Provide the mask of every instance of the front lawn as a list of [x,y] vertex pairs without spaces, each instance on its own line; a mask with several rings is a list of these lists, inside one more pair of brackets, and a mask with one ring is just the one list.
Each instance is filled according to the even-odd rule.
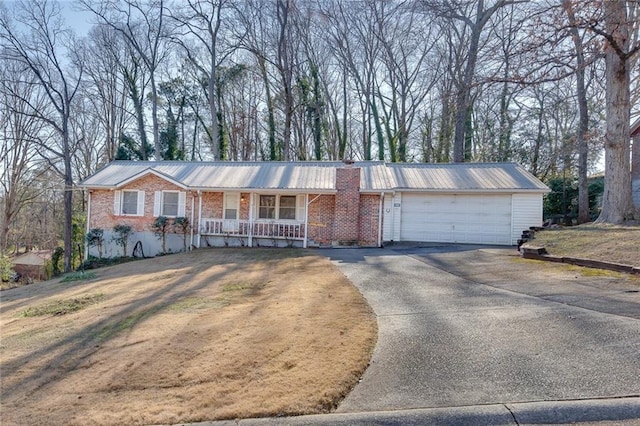
[[258,416],[273,416],[328,412],[354,387],[368,364],[376,339],[376,320],[364,298],[328,260],[305,250],[243,249],[206,249],[187,254],[172,255],[95,270],[96,277],[90,280],[63,282],[55,280],[3,291],[0,306],[0,358],[2,410],[0,416],[1,425],[34,424],[165,424]]
[[546,230],[536,233],[534,239],[530,244],[544,246],[550,254],[561,256],[567,256],[586,259],[613,262],[640,267],[640,226],[618,226],[602,224],[586,224],[580,226]]

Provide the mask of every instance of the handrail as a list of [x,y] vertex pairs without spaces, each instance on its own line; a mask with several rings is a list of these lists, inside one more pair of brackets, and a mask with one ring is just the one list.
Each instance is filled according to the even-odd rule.
[[263,238],[293,240],[304,240],[305,234],[305,227],[303,223],[294,221],[269,221],[259,220],[252,223],[248,220],[223,219],[211,218],[202,218],[201,221],[200,231],[201,235],[220,236],[248,237],[251,229],[253,238]]

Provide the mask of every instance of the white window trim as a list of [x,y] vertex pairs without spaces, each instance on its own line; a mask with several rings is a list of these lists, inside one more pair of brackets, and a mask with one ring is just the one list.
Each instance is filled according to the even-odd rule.
[[[137,190],[128,189],[124,190],[114,190],[114,215],[118,216],[133,217],[144,216],[145,191]],[[124,203],[124,192],[137,192],[137,205],[135,214],[126,214],[122,211]]]
[[[261,194],[256,194],[257,196],[254,215],[255,217],[255,221],[266,222],[271,222],[275,221],[282,222],[301,223],[304,222],[304,195],[298,194],[275,194],[263,193]],[[295,213],[295,219],[280,219],[280,198],[283,196],[296,196]],[[260,210],[260,195],[271,196],[276,196],[275,211],[275,218],[259,218]]]
[[[154,216],[157,217],[162,216],[174,218],[177,217],[184,217],[186,213],[186,192],[182,191],[174,190],[163,190],[161,191],[156,191],[154,198]],[[177,215],[167,215],[163,214],[164,200],[164,193],[178,193],[178,208]]]
[[[223,202],[223,219],[227,219],[234,220],[226,217],[226,211],[229,209],[236,209],[236,216],[235,220],[240,220],[240,206],[241,194],[236,192],[228,192],[230,193],[225,192]],[[231,196],[235,196],[236,198],[235,202],[233,206],[229,205],[229,201],[228,201]]]

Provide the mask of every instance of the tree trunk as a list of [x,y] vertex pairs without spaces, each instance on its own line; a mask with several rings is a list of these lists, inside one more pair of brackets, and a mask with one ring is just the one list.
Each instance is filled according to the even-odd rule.
[[[626,54],[629,42],[629,25],[626,14],[626,2],[618,2],[608,1],[604,3],[606,28],[616,46],[608,44],[606,48],[606,100],[607,122],[605,137],[605,185],[602,204],[602,210],[597,222],[619,224],[632,214],[633,210],[630,173],[630,87],[629,72]],[[622,57],[616,50],[621,51]]]
[[338,159],[342,160],[345,159],[345,155],[347,143],[348,135],[348,113],[347,80],[347,72],[346,68],[343,72],[343,79],[342,84],[344,103],[343,102],[342,121],[342,132],[340,132],[340,127],[336,119],[336,124],[338,131],[339,142],[338,151]]
[[139,95],[135,79],[135,77],[125,70],[124,72],[126,81],[129,88],[129,94],[134,106],[136,123],[137,124],[141,147],[140,149],[142,160],[147,161],[147,147],[148,143],[145,129],[143,105],[142,104],[142,100]]
[[589,122],[586,92],[584,74],[584,58],[580,47],[580,53],[578,53],[578,64],[576,94],[577,94],[579,110],[579,123],[577,136],[578,152],[578,224],[586,223],[590,221],[589,206],[588,179],[588,172],[587,167],[588,161],[588,130]]
[[216,99],[216,75],[214,70],[212,69],[210,77],[208,80],[208,100],[211,117],[211,150],[215,161],[220,160],[220,141],[219,132],[218,113]]
[[72,227],[73,205],[73,182],[70,147],[68,121],[68,109],[64,114],[63,118],[62,129],[63,149],[64,155],[63,159],[64,165],[64,273],[72,271]]
[[585,83],[585,62],[582,42],[580,36],[576,23],[575,15],[573,10],[571,1],[564,0],[564,6],[568,16],[571,27],[571,34],[576,52],[576,92],[579,110],[579,122],[577,135],[578,155],[578,224],[590,222],[589,207],[588,180],[587,159],[588,161],[588,142],[587,138],[589,122],[587,98]]
[[268,132],[269,154],[269,160],[272,161],[281,160],[281,153],[277,150],[275,115],[273,101],[264,57],[259,56],[257,58],[265,90],[268,120]]
[[466,136],[469,137],[466,133],[468,123],[467,122],[471,107],[471,89],[477,61],[480,35],[482,29],[481,25],[483,8],[483,1],[479,1],[476,22],[472,30],[467,61],[462,81],[460,85],[456,99],[455,131],[454,136],[454,162],[464,162],[466,154],[467,148]]
[[156,161],[162,160],[162,156],[160,144],[159,130],[158,115],[158,103],[157,90],[155,81],[154,70],[150,70],[151,75],[150,78],[151,87],[152,105],[152,122],[154,142],[154,156]]

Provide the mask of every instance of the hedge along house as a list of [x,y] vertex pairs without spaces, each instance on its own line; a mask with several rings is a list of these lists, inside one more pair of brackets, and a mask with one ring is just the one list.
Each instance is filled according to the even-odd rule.
[[[135,231],[128,245],[130,251],[139,240],[146,256],[161,253],[161,244],[151,225],[157,216],[186,217],[192,226],[187,235],[168,232],[167,248],[172,251],[182,250],[185,236],[189,247],[225,246],[382,246],[384,242],[399,241],[450,242],[512,245],[516,243],[523,229],[542,224],[542,197],[549,189],[517,164],[394,164],[379,162],[141,162],[115,161],[80,183],[88,194],[87,229],[103,228],[105,244],[103,255],[120,256],[122,248],[113,243],[113,226],[128,223]],[[91,254],[97,254],[97,248],[91,248]]]

